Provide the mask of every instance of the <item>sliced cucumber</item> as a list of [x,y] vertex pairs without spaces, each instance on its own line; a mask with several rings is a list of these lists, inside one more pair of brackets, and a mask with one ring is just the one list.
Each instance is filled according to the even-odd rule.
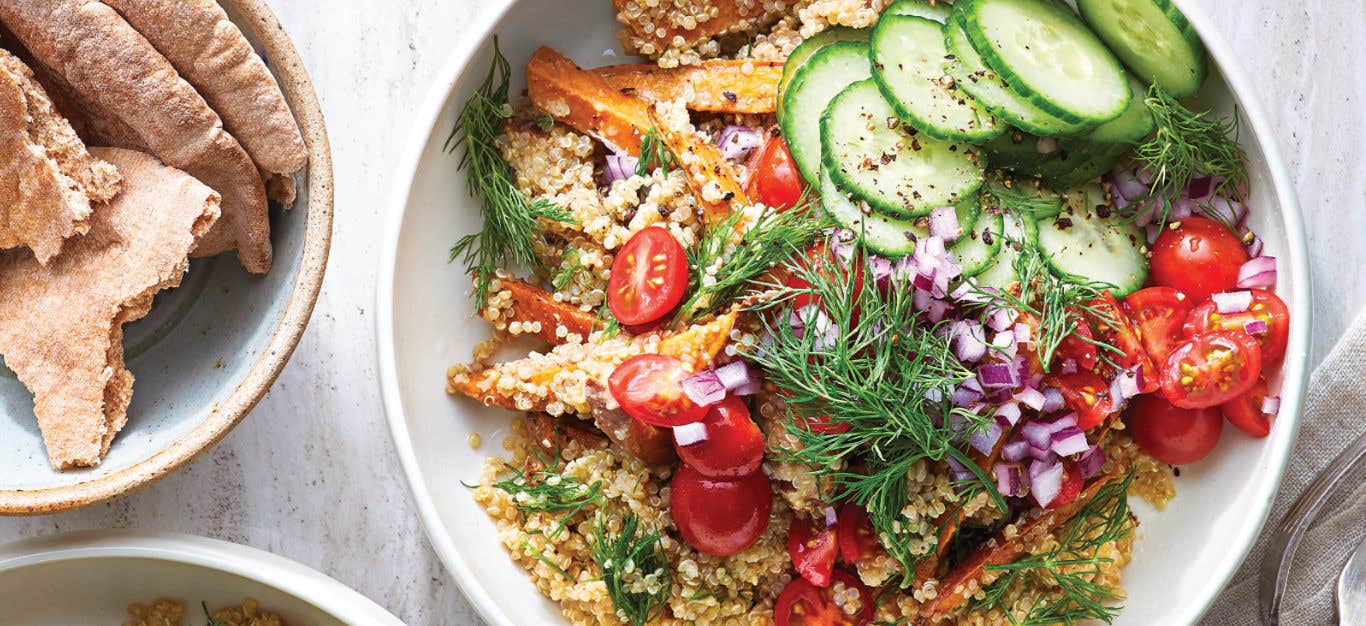
[[944,35],[950,56],[943,70],[954,79],[956,86],[969,94],[996,116],[1023,130],[1040,135],[1070,135],[1085,132],[1091,125],[1063,121],[1039,108],[1007,87],[993,71],[986,67],[963,31],[957,10],[944,27]]
[[951,12],[951,8],[947,0],[900,0],[885,9],[883,16],[892,15],[921,17],[941,24],[946,22]]
[[870,43],[873,76],[882,92],[902,120],[929,136],[949,141],[984,142],[1003,133],[1008,126],[992,115],[969,94],[955,88],[952,78],[946,82],[943,64],[947,55],[941,25],[923,18],[910,16],[884,15],[874,29]]
[[1037,229],[1033,219],[1023,214],[1006,213],[1002,215],[1003,220],[1002,229],[1003,240],[997,253],[991,264],[975,277],[978,286],[1005,290],[1020,280],[1015,269],[1015,262],[1024,246],[1034,246]]
[[[1027,135],[1016,137],[1010,132],[985,146],[993,166],[1012,171],[1021,176],[1036,176],[1056,188],[1068,187],[1089,181],[1109,171],[1130,150],[1126,144],[1092,144],[1085,141],[1069,139],[1047,140],[1057,142],[1046,153],[1040,151],[1040,138]],[[1028,150],[1031,146],[1035,148],[1032,154]]]
[[820,192],[823,207],[833,220],[842,227],[861,234],[866,247],[878,254],[891,257],[903,256],[913,252],[916,239],[928,235],[928,230],[917,225],[915,220],[889,218],[867,209],[863,203],[853,200],[833,183],[826,170],[822,169],[820,176]]
[[1089,183],[1083,185],[1072,187],[1063,191],[1060,197],[1070,215],[1088,215],[1107,212],[1105,206],[1107,202],[1105,190],[1099,183]]
[[1045,111],[1066,121],[1099,124],[1119,117],[1129,104],[1130,90],[1120,63],[1098,38],[1067,8],[1049,0],[971,0],[960,13],[963,27],[973,47],[982,57],[988,67],[996,72],[1014,91]]
[[1204,81],[1208,71],[1206,52],[1198,36],[1185,17],[1169,0],[1077,0],[1078,8],[1083,18],[1118,57],[1141,79],[1156,83],[1174,97],[1183,98],[1195,95]]
[[817,51],[796,73],[786,91],[779,95],[785,102],[785,114],[780,124],[786,142],[799,171],[807,182],[818,182],[822,156],[821,121],[825,110],[833,98],[849,84],[869,78],[871,74],[867,44],[852,42],[835,42]]
[[911,132],[901,123],[873,80],[867,79],[850,84],[831,101],[820,123],[823,161],[836,185],[867,203],[875,210],[889,216],[914,217],[926,214],[934,207],[954,204],[971,196],[981,184],[982,170],[976,148],[949,143]]
[[1065,211],[1056,218],[1043,220],[1038,224],[1037,237],[1038,245],[1054,275],[1074,280],[1098,282],[1109,285],[1115,297],[1123,297],[1140,288],[1146,279],[1148,271],[1148,261],[1144,250],[1146,239],[1143,231],[1131,221],[1110,212],[1105,204],[1080,210]]
[[[826,29],[801,42],[789,55],[784,63],[783,71],[778,90],[778,94],[783,94],[798,70],[818,51],[834,43],[841,42],[867,43],[870,30],[834,26]],[[780,121],[784,115],[785,98],[779,96],[776,103],[776,115]]]
[[982,210],[974,225],[949,248],[962,268],[962,276],[967,277],[979,275],[991,266],[1000,251],[1002,243],[1002,217],[999,212]]
[[1086,139],[1093,143],[1126,144],[1134,144],[1139,142],[1155,130],[1155,121],[1146,103],[1147,90],[1144,84],[1129,75],[1131,98],[1129,105],[1121,116],[1098,126],[1087,135]]
[[1036,178],[1022,178],[1012,179],[1005,176],[992,177],[986,184],[984,194],[991,198],[993,205],[1007,211],[1019,213],[1027,213],[1037,219],[1055,216],[1063,210],[1065,197],[1042,185]]

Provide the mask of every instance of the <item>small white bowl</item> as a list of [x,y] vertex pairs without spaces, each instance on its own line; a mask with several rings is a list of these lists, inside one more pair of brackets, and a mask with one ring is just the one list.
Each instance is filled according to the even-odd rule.
[[[492,524],[460,483],[476,481],[483,458],[502,452],[498,445],[512,414],[445,395],[443,374],[447,365],[468,360],[473,346],[488,334],[485,322],[472,316],[468,280],[458,264],[447,264],[447,250],[457,237],[480,229],[480,210],[442,144],[463,102],[488,70],[493,33],[514,69],[513,94],[523,89],[523,65],[538,45],[554,46],[585,67],[623,62],[603,55],[605,50],[621,50],[614,36],[618,29],[609,2],[582,3],[559,0],[518,0],[470,31],[488,34],[454,43],[451,57],[416,125],[417,132],[401,165],[379,286],[377,320],[381,381],[393,438],[434,548],[469,598],[488,621],[499,625],[564,623],[557,606],[541,597],[524,572],[506,556]],[[1192,624],[1200,618],[1243,559],[1266,518],[1279,485],[1298,426],[1305,381],[1310,319],[1308,256],[1300,212],[1270,124],[1234,54],[1206,14],[1192,2],[1176,0],[1211,52],[1211,75],[1200,98],[1221,113],[1230,113],[1237,104],[1251,179],[1252,226],[1266,241],[1266,251],[1281,260],[1279,293],[1293,312],[1288,354],[1277,386],[1283,399],[1281,414],[1269,439],[1254,440],[1229,426],[1215,452],[1204,461],[1181,467],[1177,496],[1162,513],[1137,505],[1141,523],[1133,559],[1123,574],[1128,597],[1116,626]],[[470,433],[483,434],[485,447],[474,451],[465,443]]]
[[168,598],[187,606],[188,624],[201,625],[201,601],[213,609],[239,604],[248,596],[257,599],[263,609],[280,615],[287,623],[308,626],[345,626],[349,625],[400,626],[404,623],[370,600],[334,580],[299,563],[253,548],[206,538],[168,533],[111,531],[95,531],[48,536],[0,546],[0,597],[4,598],[4,624],[119,624],[127,617],[126,608],[132,602],[146,604],[158,598]]

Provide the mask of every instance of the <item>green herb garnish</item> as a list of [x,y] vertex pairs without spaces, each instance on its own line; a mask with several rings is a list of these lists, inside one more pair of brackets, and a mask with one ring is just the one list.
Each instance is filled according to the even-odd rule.
[[601,328],[601,336],[605,338],[609,338],[617,335],[620,330],[620,323],[615,317],[611,311],[609,303],[605,300],[600,306],[597,313],[597,319]]
[[518,189],[510,167],[501,156],[494,142],[512,113],[508,101],[510,66],[501,53],[495,38],[492,63],[486,78],[466,102],[444,146],[447,152],[463,150],[457,169],[465,171],[470,194],[480,197],[483,228],[479,233],[463,237],[450,249],[450,261],[460,260],[474,277],[476,308],[482,308],[486,303],[490,286],[497,270],[509,262],[544,268],[535,253],[534,242],[540,237],[538,219],[576,223],[567,210],[545,199],[532,202]]
[[633,512],[622,515],[620,532],[613,535],[607,525],[606,515],[599,509],[594,522],[593,539],[590,546],[593,557],[602,569],[602,578],[619,618],[635,626],[641,626],[661,616],[666,608],[672,585],[672,570],[662,546],[660,532],[644,530],[638,517]]
[[[958,448],[972,430],[985,428],[990,419],[952,406],[950,388],[974,376],[952,353],[942,330],[914,309],[912,290],[894,285],[880,293],[863,252],[856,249],[848,265],[832,253],[788,264],[789,272],[810,287],[771,286],[777,296],[757,306],[767,339],[747,353],[784,394],[789,414],[788,430],[802,443],[800,449],[786,451],[792,460],[806,464],[816,476],[830,477],[845,497],[865,507],[886,551],[901,564],[903,588],[912,582],[915,566],[929,554],[904,532],[902,511],[908,502],[907,474],[914,464],[924,459],[936,462],[952,458],[969,468],[991,493],[1001,510],[1007,509],[992,480]],[[791,307],[795,298],[808,298],[821,304],[800,309],[807,319],[797,319]],[[828,427],[816,432],[806,425],[829,420]],[[861,282],[852,272],[864,272]]]
[[207,626],[225,626],[222,621],[214,618],[210,612],[205,601],[201,601],[201,607],[207,622]]
[[[985,566],[986,570],[1002,572],[1001,576],[983,589],[985,596],[977,601],[970,610],[974,611],[991,606],[999,606],[1015,626],[1041,626],[1059,624],[1073,624],[1090,620],[1100,620],[1109,624],[1122,608],[1112,604],[1124,598],[1122,590],[1095,582],[1103,566],[1114,561],[1100,553],[1105,546],[1125,538],[1133,532],[1134,524],[1127,504],[1127,493],[1133,478],[1132,473],[1126,479],[1103,487],[1080,509],[1057,546],[1046,552],[1025,557],[1012,563]],[[1038,599],[1023,620],[1015,619],[1005,601],[1010,587],[1027,576],[1044,577],[1062,593],[1059,597]]]
[[601,498],[601,481],[586,484],[576,478],[564,475],[553,469],[547,468],[536,471],[529,476],[520,469],[509,464],[505,464],[512,476],[502,481],[493,483],[492,487],[502,490],[510,495],[515,506],[524,513],[566,513],[550,535],[552,538],[558,535],[572,517],[587,506],[597,503]]
[[580,252],[578,248],[568,248],[563,254],[563,258],[569,262],[558,269],[557,268],[551,278],[552,285],[556,291],[561,290],[570,283],[573,279],[584,267],[580,258]]
[[[1211,194],[1237,200],[1242,200],[1240,189],[1247,181],[1244,153],[1237,140],[1238,126],[1236,114],[1227,118],[1214,117],[1209,111],[1197,113],[1187,108],[1157,85],[1152,84],[1145,101],[1156,122],[1156,133],[1133,150],[1132,157],[1137,164],[1151,173],[1151,191],[1145,200],[1157,200],[1161,205],[1155,223],[1165,224],[1173,204],[1195,176],[1215,176],[1219,181]],[[1206,210],[1212,216],[1214,211]]]
[[666,176],[676,161],[675,156],[660,136],[656,128],[651,126],[641,138],[640,156],[637,162],[635,172],[635,176],[645,176],[655,169],[660,169]]

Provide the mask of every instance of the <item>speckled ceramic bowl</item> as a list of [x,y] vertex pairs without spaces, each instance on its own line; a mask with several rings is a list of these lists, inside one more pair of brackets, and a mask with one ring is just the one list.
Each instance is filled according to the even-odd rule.
[[[442,374],[448,365],[468,360],[474,344],[487,335],[486,323],[471,314],[467,278],[458,266],[446,262],[448,248],[457,237],[481,228],[479,204],[468,194],[463,177],[453,175],[456,161],[441,148],[461,105],[488,70],[492,34],[515,69],[514,94],[523,88],[521,68],[538,45],[551,45],[586,66],[622,62],[604,57],[604,50],[619,51],[610,3],[555,0],[518,0],[473,32],[485,34],[453,43],[451,61],[437,82],[401,169],[385,260],[381,269],[377,316],[381,377],[393,437],[433,546],[472,602],[492,624],[563,624],[557,605],[541,598],[525,573],[506,556],[494,527],[460,483],[476,481],[483,458],[502,452],[498,444],[513,414],[446,396]],[[1269,439],[1252,439],[1229,427],[1211,457],[1181,468],[1176,497],[1162,513],[1136,504],[1142,522],[1132,561],[1123,574],[1128,598],[1116,626],[1192,624],[1197,621],[1244,557],[1268,513],[1298,427],[1306,371],[1310,318],[1308,257],[1300,212],[1271,126],[1232,50],[1196,2],[1176,0],[1204,39],[1211,56],[1211,74],[1200,99],[1226,115],[1237,105],[1251,179],[1251,224],[1266,240],[1266,252],[1282,260],[1278,292],[1293,312],[1288,356],[1277,385],[1283,400],[1281,414]],[[465,443],[470,432],[485,435],[483,449],[473,450]]]
[[194,261],[181,287],[158,295],[150,316],[126,327],[127,363],[137,379],[127,425],[116,439],[107,458],[95,469],[59,472],[50,468],[33,412],[31,395],[10,371],[0,366],[0,515],[45,513],[88,505],[117,497],[168,475],[220,439],[254,407],[279,374],[303,332],[320,288],[330,244],[333,196],[330,151],[321,111],[306,71],[287,35],[263,0],[221,0],[224,7],[269,62],[302,129],[310,154],[309,166],[298,175],[299,199],[291,211],[272,206],[273,269],[264,277],[250,276],[238,267],[232,255]]
[[261,607],[282,617],[286,623],[309,626],[402,626],[402,622],[371,601],[338,582],[299,563],[249,547],[200,537],[167,533],[95,531],[43,537],[0,546],[0,590],[5,601],[1,621],[6,624],[121,624],[127,616],[126,608],[131,602],[146,604],[163,597],[186,606],[186,625],[205,626],[200,603],[216,608],[240,604],[247,597],[255,598]]

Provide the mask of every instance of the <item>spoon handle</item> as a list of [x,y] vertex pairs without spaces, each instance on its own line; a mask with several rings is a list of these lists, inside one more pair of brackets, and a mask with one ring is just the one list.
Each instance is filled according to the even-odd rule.
[[1325,502],[1342,480],[1366,454],[1366,432],[1364,432],[1313,480],[1275,529],[1262,562],[1260,595],[1263,623],[1272,626],[1279,626],[1279,614],[1284,598],[1289,570],[1298,545]]

